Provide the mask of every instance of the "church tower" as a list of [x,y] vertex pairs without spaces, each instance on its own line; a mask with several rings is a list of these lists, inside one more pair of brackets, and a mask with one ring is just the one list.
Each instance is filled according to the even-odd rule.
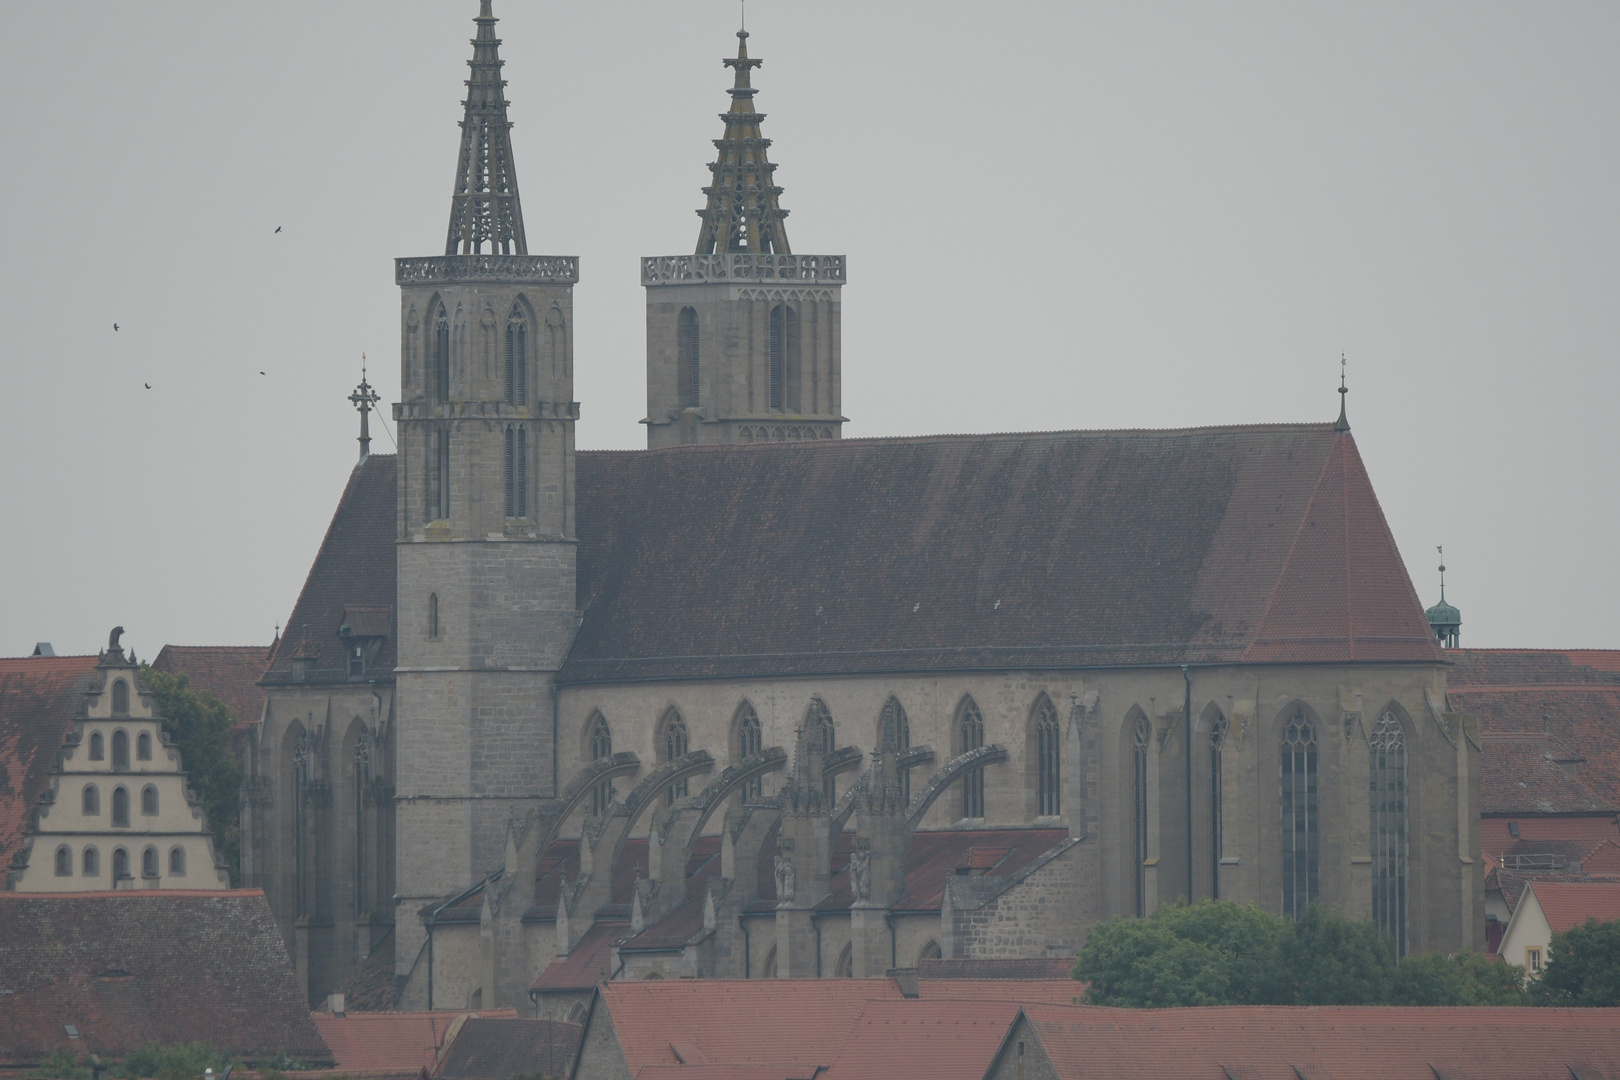
[[[574,430],[572,285],[577,281],[577,256],[531,256],[527,250],[491,0],[480,0],[446,247],[443,256],[397,259],[395,276],[402,293],[401,402],[393,407],[398,429],[397,889],[396,958],[402,976],[412,968],[425,936],[418,909],[468,886],[501,863],[506,822],[554,793],[552,680],[575,630]],[[414,982],[407,993],[413,1009],[426,1006]]]
[[722,61],[736,73],[712,174],[695,254],[688,256],[648,257],[641,262],[647,306],[648,446],[654,448],[697,443],[737,443],[840,438],[841,288],[845,278],[845,256],[793,255],[767,149],[771,142],[760,134],[764,114],[755,111],[751,71],[763,62],[747,55],[747,31],[739,31],[738,57]]

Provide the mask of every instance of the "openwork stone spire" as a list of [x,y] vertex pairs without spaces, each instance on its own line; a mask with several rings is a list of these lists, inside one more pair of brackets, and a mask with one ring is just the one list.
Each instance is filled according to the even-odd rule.
[[502,67],[491,0],[481,0],[469,78],[456,180],[446,246],[446,255],[482,253],[527,255],[527,249],[509,133]]
[[782,189],[773,185],[774,166],[765,155],[771,141],[762,137],[759,129],[764,114],[753,111],[755,89],[750,86],[750,71],[763,61],[749,58],[746,45],[748,33],[740,29],[738,57],[722,61],[736,72],[729,111],[720,115],[726,126],[723,138],[714,141],[719,158],[710,165],[714,183],[702,189],[708,197],[707,207],[697,212],[704,218],[696,251],[697,255],[730,252],[791,254],[783,222],[788,212],[780,208],[777,201]]

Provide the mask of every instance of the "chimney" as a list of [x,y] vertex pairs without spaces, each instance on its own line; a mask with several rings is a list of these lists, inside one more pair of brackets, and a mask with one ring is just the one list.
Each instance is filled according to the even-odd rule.
[[345,1004],[346,1006],[345,994],[340,992],[335,992],[328,995],[327,1003],[329,1011],[335,1016],[341,1018],[345,1016]]

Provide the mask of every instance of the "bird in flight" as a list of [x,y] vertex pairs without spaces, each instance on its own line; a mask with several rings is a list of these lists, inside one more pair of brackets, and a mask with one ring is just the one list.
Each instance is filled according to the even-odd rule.
[[146,389],[150,390],[152,388],[152,384],[148,383],[145,383],[144,385]]
[[261,370],[260,372],[261,376],[265,375],[266,373],[265,371]]
[[282,230],[282,226],[278,226],[274,231],[275,233],[279,234]]
[[113,322],[113,328],[116,332],[120,330],[119,324]]

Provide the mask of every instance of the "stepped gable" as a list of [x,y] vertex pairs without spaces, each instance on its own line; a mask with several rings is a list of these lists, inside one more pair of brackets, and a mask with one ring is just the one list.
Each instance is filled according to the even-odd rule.
[[681,447],[655,451],[580,453],[577,460],[580,630],[560,678],[572,683],[937,670],[1110,667],[1168,663],[1442,661],[1350,435],[1323,423],[1152,431],[1074,432],[854,440],[817,444]]
[[265,694],[258,684],[276,646],[185,646],[165,645],[151,665],[154,671],[186,675],[191,689],[209,692],[225,705],[236,729],[258,724],[262,716]]
[[[394,539],[397,531],[396,456],[373,454],[354,467],[292,613],[270,659],[263,680],[265,684],[293,682],[292,662],[304,645],[315,655],[314,669],[305,681],[315,683],[347,680],[345,644],[339,633],[348,609],[394,609],[397,591],[397,569]],[[369,666],[383,680],[388,680],[395,665],[397,634],[389,633]]]
[[1477,716],[1482,734],[1531,733],[1548,735],[1585,760],[1577,772],[1580,781],[1606,803],[1620,805],[1620,650],[1462,649],[1445,652],[1454,665],[1447,680],[1447,697],[1451,707]]
[[[64,894],[0,893],[0,986],[8,990],[0,1016],[0,1067],[30,1067],[54,1052],[122,1057],[143,1044],[204,1042],[248,1061],[266,1061],[284,1052],[316,1068],[333,1058],[313,1024],[276,923],[261,890],[196,891],[164,889]],[[64,1025],[72,1025],[79,1037],[71,1039]]]
[[0,872],[9,866],[24,842],[29,817],[50,784],[56,757],[82,708],[83,697],[98,662],[98,656],[75,656],[0,658]]

